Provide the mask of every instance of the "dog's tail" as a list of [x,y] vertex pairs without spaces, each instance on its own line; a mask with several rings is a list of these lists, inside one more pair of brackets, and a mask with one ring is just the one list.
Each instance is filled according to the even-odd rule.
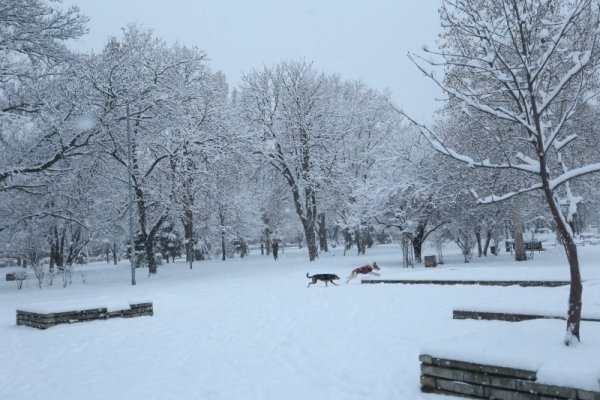
[[309,273],[307,272],[306,275],[307,278],[311,279],[313,277],[309,276]]

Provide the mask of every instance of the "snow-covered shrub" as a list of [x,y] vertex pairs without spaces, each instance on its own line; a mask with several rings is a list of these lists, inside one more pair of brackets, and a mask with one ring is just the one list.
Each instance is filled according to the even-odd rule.
[[22,270],[21,270],[14,273],[15,279],[15,281],[17,285],[18,290],[20,290],[22,287],[23,281],[25,281],[27,277],[26,274],[26,272]]
[[472,257],[472,251],[476,244],[475,237],[471,230],[459,229],[454,239],[456,243],[461,250],[464,257],[464,262],[467,264]]
[[63,283],[63,287],[66,287],[67,285],[72,283],[71,268],[70,266],[66,266],[61,270],[60,271]]
[[38,283],[39,290],[40,289],[41,289],[45,274],[45,272],[43,266],[38,263],[32,265],[32,268],[34,272],[34,275]]

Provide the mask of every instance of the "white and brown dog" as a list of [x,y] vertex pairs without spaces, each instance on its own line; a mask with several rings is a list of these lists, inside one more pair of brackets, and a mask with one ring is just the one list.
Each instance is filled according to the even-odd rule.
[[376,262],[373,262],[372,265],[367,265],[354,269],[351,274],[347,279],[346,283],[358,276],[360,274],[370,274],[375,276],[379,276],[381,275],[373,270],[380,270],[380,268]]

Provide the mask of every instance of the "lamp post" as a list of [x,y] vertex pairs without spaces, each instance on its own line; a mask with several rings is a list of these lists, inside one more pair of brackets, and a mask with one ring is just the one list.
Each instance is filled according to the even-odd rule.
[[133,207],[133,195],[132,176],[133,172],[132,157],[132,149],[129,102],[126,103],[127,125],[128,160],[128,177],[129,175],[128,184],[129,212],[129,225],[130,235],[131,257],[130,261],[131,265],[131,284],[136,286],[135,270],[136,266],[135,253],[134,226]]

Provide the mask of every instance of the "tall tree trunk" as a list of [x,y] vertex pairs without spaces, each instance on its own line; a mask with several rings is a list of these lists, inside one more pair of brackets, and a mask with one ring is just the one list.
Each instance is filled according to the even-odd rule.
[[316,237],[317,236],[315,231],[314,220],[312,223],[308,223],[304,226],[304,230],[305,236],[307,242],[307,246],[309,253],[309,260],[314,261],[318,256],[318,249]]
[[167,219],[167,214],[163,214],[149,232],[146,238],[146,253],[148,258],[149,274],[157,274],[157,266],[155,257],[154,246],[155,238],[158,232],[163,224]]
[[[146,254],[146,262],[149,268],[150,264],[150,259],[147,257],[151,256],[154,259],[153,248],[148,249],[147,242],[146,217],[145,202],[144,198],[143,191],[137,187],[134,187],[134,192],[136,196],[136,200],[138,212],[138,219],[140,228],[139,239],[143,244],[145,248],[144,250]],[[136,260],[136,249],[132,249],[132,254],[133,260]]]
[[[82,243],[81,234],[81,228],[77,227],[73,233],[68,247],[66,262],[67,266],[71,266],[77,257],[81,249],[81,241]],[[65,233],[66,235],[66,230]]]
[[424,242],[427,222],[423,223],[424,222],[419,222],[416,227],[415,232],[412,239],[412,243],[414,252],[414,258],[417,263],[422,263],[422,247]]
[[524,243],[523,233],[523,229],[521,221],[519,205],[518,206],[518,201],[519,200],[515,201],[514,212],[513,219],[514,217],[513,229],[514,239],[515,261],[527,261],[527,256]]
[[492,235],[492,230],[490,229],[489,228],[486,232],[485,242],[483,250],[483,255],[487,257],[487,253],[490,243]]
[[310,186],[304,187],[304,208],[303,206],[299,188],[291,171],[286,167],[283,172],[284,176],[289,184],[291,190],[296,212],[302,222],[305,238],[307,242],[307,246],[309,251],[309,260],[314,261],[318,256],[318,248],[316,240],[315,221],[317,213],[316,202],[316,195]]
[[325,223],[326,219],[325,213],[321,213],[319,216],[319,240],[320,250],[326,252],[328,252],[327,234],[326,225]]
[[[51,273],[55,272],[54,271],[55,260],[54,256],[55,248],[53,244],[51,244],[50,249],[49,271]],[[20,263],[20,260],[19,261]]]
[[343,231],[344,243],[345,248],[344,251],[344,256],[346,253],[346,251],[351,249],[353,244],[352,236],[350,232],[349,228],[345,227]]
[[222,261],[226,261],[226,250],[225,229],[225,218],[224,214],[222,210],[220,210],[219,215],[221,227],[221,243],[222,257]]
[[371,232],[370,225],[369,227],[368,223],[364,230],[365,234],[364,235],[364,240],[366,247],[371,248],[374,242]]
[[55,224],[51,231],[50,238],[51,236],[51,259],[53,257],[54,265],[58,269],[62,271],[64,268],[64,256],[63,258],[64,250],[65,236],[65,232],[64,228],[59,229]]
[[423,244],[422,239],[420,236],[416,236],[414,237],[413,238],[412,243],[414,254],[414,258],[417,263],[422,263],[422,248]]
[[108,265],[110,262],[110,246],[108,243],[106,246],[106,261]]
[[559,206],[550,187],[545,157],[541,156],[540,161],[543,191],[558,232],[559,232],[569,265],[571,282],[569,296],[569,304],[565,342],[566,345],[571,345],[575,337],[580,342],[580,326],[582,307],[582,293],[583,289],[579,266],[577,247],[574,241],[573,233],[568,223],[563,216]]
[[[541,117],[537,110],[536,98],[532,96],[532,112],[535,118],[537,152],[540,164],[540,175],[542,182],[542,188],[549,208],[561,237],[569,265],[571,281],[569,297],[569,304],[566,334],[564,341],[566,345],[572,344],[575,337],[580,342],[580,326],[582,307],[582,293],[583,289],[579,267],[577,248],[575,244],[572,230],[563,216],[559,205],[550,186],[550,181],[549,170],[544,150],[544,142],[542,134],[542,124]],[[531,81],[528,88],[530,93],[534,93]],[[566,185],[570,185],[567,181]]]
[[359,227],[356,227],[354,232],[355,240],[357,248],[357,255],[361,255],[362,251],[362,238],[361,236]]
[[184,230],[184,239],[186,244],[185,248],[186,252],[186,260],[189,264],[191,270],[193,266],[193,261],[195,261],[195,242],[193,220],[193,209],[195,198],[193,189],[196,167],[190,156],[186,142],[183,147],[183,155],[185,159],[186,168],[188,172],[186,176],[183,180],[183,195],[182,199],[183,203],[184,211],[182,218],[182,222]]
[[475,230],[475,234],[478,250],[478,257],[481,257],[483,253],[481,235],[481,229],[480,227],[476,227]]
[[268,257],[271,253],[272,240],[271,239],[271,230],[268,228],[266,228],[265,231],[265,242],[266,254]]
[[148,264],[149,274],[157,274],[157,268],[154,251],[153,244],[149,239],[146,234],[142,234],[142,240],[144,244],[147,266]]
[[189,264],[191,270],[194,259],[194,245],[193,222],[193,214],[192,210],[187,206],[182,219],[182,223],[184,230],[184,235],[186,255],[186,262]]
[[340,229],[339,225],[336,224],[331,234],[330,238],[333,243],[334,241],[336,246],[339,245],[339,233]]
[[[162,216],[152,229],[148,233],[147,226],[147,220],[145,202],[144,194],[137,184],[134,187],[134,192],[136,196],[136,201],[138,208],[138,216],[140,228],[140,236],[145,248],[146,261],[148,266],[149,272],[152,275],[157,273],[157,267],[154,249],[154,239],[157,232],[160,227],[166,219],[166,215]],[[135,248],[132,255],[135,257]]]
[[117,265],[118,260],[117,259],[117,246],[116,242],[113,242],[112,251],[113,255],[113,259],[114,265]]
[[[305,189],[305,196],[307,215],[307,228],[305,231],[309,253],[309,260],[314,261],[318,256],[317,234],[316,229],[317,210],[316,199],[316,194],[310,186]],[[306,166],[305,170],[308,171],[308,166],[307,155],[305,160]]]
[[559,206],[554,198],[553,194],[549,187],[548,179],[543,179],[543,190],[553,218],[560,236],[568,260],[570,273],[571,282],[569,296],[569,304],[567,324],[567,333],[565,339],[565,344],[569,345],[573,343],[573,337],[580,341],[580,324],[582,308],[582,293],[583,289],[579,267],[577,247],[573,239],[573,235],[568,224],[563,217]]

